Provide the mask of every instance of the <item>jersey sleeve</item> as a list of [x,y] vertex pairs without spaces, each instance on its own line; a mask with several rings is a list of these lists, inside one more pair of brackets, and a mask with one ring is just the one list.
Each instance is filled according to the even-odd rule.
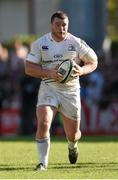
[[78,53],[80,58],[81,58],[89,52],[91,48],[89,46],[84,40],[80,39],[79,45],[80,45],[78,49]]
[[39,43],[38,41],[34,41],[36,42],[32,43],[30,52],[29,53],[27,56],[26,60],[37,64],[40,62],[41,58],[41,52],[40,48]]

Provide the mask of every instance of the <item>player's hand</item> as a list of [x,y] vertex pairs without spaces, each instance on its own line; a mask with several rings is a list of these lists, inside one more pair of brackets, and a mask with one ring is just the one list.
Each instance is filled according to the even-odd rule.
[[71,76],[73,77],[71,78],[76,78],[76,77],[84,75],[83,74],[83,68],[80,66],[76,64],[75,64],[73,68],[73,72]]
[[57,80],[55,81],[60,81],[64,78],[63,77],[62,75],[58,73],[58,66],[56,66],[56,67],[48,71],[50,72],[48,73],[50,78],[53,79]]

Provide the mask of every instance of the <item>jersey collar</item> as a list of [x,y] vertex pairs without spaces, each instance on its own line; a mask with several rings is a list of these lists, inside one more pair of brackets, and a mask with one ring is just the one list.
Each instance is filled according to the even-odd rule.
[[[51,31],[49,34],[49,39],[52,41],[56,41],[52,38]],[[64,40],[62,41],[66,41],[68,37],[68,34],[70,33],[68,33]]]

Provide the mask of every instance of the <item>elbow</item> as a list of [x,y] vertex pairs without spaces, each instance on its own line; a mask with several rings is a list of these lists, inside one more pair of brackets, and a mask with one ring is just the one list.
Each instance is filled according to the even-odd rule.
[[95,70],[98,66],[98,60],[96,60],[94,64],[94,65]]
[[25,68],[25,74],[28,75],[29,75],[29,72],[27,68]]
[[25,73],[27,76],[29,72],[26,64],[25,65]]
[[96,54],[95,61],[95,70],[98,66],[98,58]]
[[94,60],[93,64],[92,62],[92,71],[96,70],[98,65],[98,61],[96,60],[97,61]]
[[25,64],[25,73],[26,75],[30,75],[30,71],[27,61]]
[[25,74],[31,76],[32,76],[32,74],[30,70],[28,69],[30,68],[25,68]]
[[95,54],[93,50],[92,54],[93,52],[91,59],[92,59],[93,67],[94,71],[97,67],[98,65],[98,58],[96,54]]

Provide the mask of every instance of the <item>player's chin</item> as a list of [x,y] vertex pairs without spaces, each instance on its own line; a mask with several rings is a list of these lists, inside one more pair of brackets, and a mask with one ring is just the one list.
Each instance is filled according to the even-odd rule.
[[58,37],[63,40],[65,38],[66,34],[67,33],[60,33],[59,32]]

